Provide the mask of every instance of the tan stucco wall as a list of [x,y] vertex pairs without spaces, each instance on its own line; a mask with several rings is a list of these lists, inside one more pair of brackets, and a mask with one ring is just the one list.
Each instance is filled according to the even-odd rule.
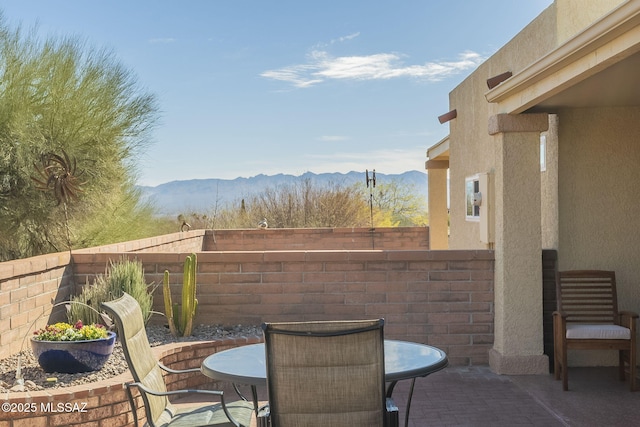
[[[490,365],[495,372],[507,374],[524,373],[538,374],[546,371],[549,362],[542,354],[543,347],[541,282],[541,185],[539,167],[539,132],[489,134],[489,119],[501,113],[500,105],[487,102],[486,97],[488,78],[510,71],[515,74],[556,47],[555,7],[551,6],[504,47],[483,64],[450,94],[450,109],[457,109],[457,118],[450,122],[450,173],[451,217],[450,248],[491,248],[496,250],[495,287],[495,324],[494,347],[490,353]],[[465,178],[486,172],[492,175],[494,200],[482,200],[483,205],[491,204],[496,215],[491,218],[495,232],[495,243],[483,243],[480,238],[480,222],[466,220]],[[537,185],[531,185],[537,179]]]
[[[520,144],[522,138],[537,149],[536,136],[498,134],[490,136],[487,131],[488,120],[498,114],[514,112],[513,105],[486,102],[487,79],[508,71],[516,75],[617,7],[624,0],[557,0],[512,40],[489,59],[450,93],[449,110],[457,109],[457,117],[449,122],[450,186],[451,223],[449,245],[450,249],[496,249],[495,302],[495,337],[492,368],[518,361],[518,357],[535,357],[542,349],[538,327],[542,326],[542,311],[522,304],[538,304],[541,289],[539,249],[559,249],[560,269],[581,268],[599,268],[617,270],[621,308],[640,311],[640,263],[640,228],[632,224],[640,186],[640,146],[636,143],[640,130],[640,110],[635,108],[562,110],[548,116],[546,171],[539,173],[540,185],[531,185],[540,208],[536,213],[540,226],[536,235],[530,209],[522,212],[511,201],[527,192],[527,186],[521,183],[505,185],[508,179],[537,180],[531,153],[523,149],[519,154],[527,159],[520,162],[529,172],[518,178],[517,174],[504,174],[506,144]],[[487,172],[493,174],[495,187],[496,235],[495,245],[481,243],[479,223],[465,220],[465,177]],[[580,352],[570,355],[570,364],[611,364],[609,355],[588,356],[593,352]],[[531,230],[530,235],[510,229],[503,222],[521,219]],[[508,166],[517,168],[519,160],[511,159]],[[530,331],[524,328],[528,323],[535,324]],[[530,239],[539,239],[533,247]],[[515,92],[511,101],[519,97]]]
[[546,158],[546,166],[545,170],[541,170],[540,176],[541,180],[541,230],[542,236],[541,245],[543,249],[558,249],[559,229],[558,184],[558,119],[557,115],[549,115],[549,127],[548,131],[544,133],[546,141],[546,149],[544,155]]
[[496,218],[495,311],[495,334],[494,349],[505,361],[506,367],[499,362],[492,363],[492,368],[501,373],[509,373],[513,368],[524,374],[522,370],[540,366],[547,360],[533,360],[542,354],[543,332],[543,322],[531,321],[542,313],[541,287],[542,283],[540,232],[540,187],[531,178],[539,174],[537,141],[539,136],[534,132],[509,132],[497,134],[495,143],[500,147],[502,153],[496,165]]
[[[603,269],[616,271],[620,308],[640,312],[640,228],[637,221],[637,213],[640,203],[640,149],[637,139],[640,133],[640,107],[626,108],[597,108],[562,111],[559,115],[560,140],[559,149],[559,229],[559,269]],[[601,364],[604,360],[613,361],[612,351],[598,359],[581,352],[576,352],[568,362],[578,364]]]
[[447,182],[448,176],[447,169],[428,169],[429,185],[429,193],[428,195],[429,205],[435,208],[429,210],[429,248],[433,250],[441,250],[448,249],[448,212],[446,208],[447,204],[447,195],[448,187]]
[[[626,0],[600,0],[596,1],[574,0],[557,0],[450,93],[450,110],[457,109],[457,118],[450,122],[450,186],[451,224],[449,247],[453,249],[470,248],[486,248],[491,246],[480,242],[478,223],[465,220],[464,178],[480,173],[492,171],[496,162],[495,144],[487,133],[487,119],[493,115],[506,112],[497,104],[488,103],[484,96],[488,90],[485,80],[509,70],[515,74],[562,44],[569,38],[580,32],[624,2]],[[553,151],[557,146],[557,141],[554,137],[555,128],[552,123],[548,138],[547,172],[542,175],[543,231],[543,248],[553,248],[557,247],[557,208],[554,204],[555,186]]]
[[595,1],[575,0],[556,0],[556,6],[558,13],[557,27],[558,45],[574,36],[613,9],[628,0],[599,0]]
[[514,74],[554,48],[556,44],[555,7],[552,5],[508,43],[481,66],[450,93],[450,109],[457,109],[457,118],[450,122],[450,184],[451,226],[449,244],[450,249],[474,248],[485,249],[491,246],[480,242],[479,223],[465,220],[465,178],[480,173],[493,172],[496,164],[497,146],[488,132],[488,118],[500,112],[499,105],[488,103],[483,95],[489,90],[485,80],[509,70]]

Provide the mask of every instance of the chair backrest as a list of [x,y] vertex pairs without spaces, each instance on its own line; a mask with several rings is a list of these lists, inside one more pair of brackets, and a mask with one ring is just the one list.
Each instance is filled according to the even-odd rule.
[[318,322],[272,323],[263,325],[265,344],[269,401],[272,425],[280,427],[299,426],[384,426],[385,420],[384,341],[383,329],[384,319],[375,320]]
[[618,310],[616,288],[615,272],[598,270],[576,270],[572,271],[561,271],[557,272],[556,286],[558,310],[568,315],[566,322],[598,324],[613,324],[618,322]]
[[[113,319],[117,327],[118,337],[121,342],[126,360],[134,380],[141,383],[151,389],[162,392],[167,391],[162,372],[158,365],[158,361],[151,350],[144,324],[141,308],[136,300],[125,292],[122,297],[112,301],[105,302],[101,305]],[[160,416],[169,403],[166,396],[154,396],[147,393],[141,393],[143,399],[148,420],[156,421]]]

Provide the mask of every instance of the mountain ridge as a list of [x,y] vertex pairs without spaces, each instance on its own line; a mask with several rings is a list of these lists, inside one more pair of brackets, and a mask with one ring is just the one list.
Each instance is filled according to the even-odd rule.
[[[206,178],[202,179],[176,180],[154,186],[138,186],[144,200],[154,204],[159,214],[164,215],[176,215],[189,212],[205,212],[216,207],[221,208],[233,202],[238,202],[268,188],[276,188],[283,185],[288,185],[309,180],[314,184],[323,186],[331,184],[350,185],[360,182],[366,190],[366,179],[365,172],[352,171],[347,173],[319,173],[307,172],[298,176],[286,174],[267,175],[261,174],[251,177],[240,177],[233,179]],[[414,186],[415,190],[426,199],[428,194],[428,177],[426,173],[414,170],[398,174],[390,174],[376,173],[376,183],[385,183],[395,181]]]

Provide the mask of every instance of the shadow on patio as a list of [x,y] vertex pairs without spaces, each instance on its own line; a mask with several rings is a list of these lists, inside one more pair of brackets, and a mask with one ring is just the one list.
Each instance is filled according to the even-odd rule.
[[[636,425],[640,419],[640,395],[629,391],[627,382],[618,382],[616,368],[570,368],[570,391],[563,392],[561,384],[550,375],[503,376],[492,373],[488,367],[451,367],[416,382],[411,413],[410,426],[573,426],[625,426]],[[401,388],[397,387],[395,397],[400,407],[404,407],[408,384]]]
[[[633,393],[629,391],[627,382],[618,382],[616,368],[570,368],[570,391],[563,392],[561,382],[553,380],[553,375],[506,376],[493,374],[487,366],[473,367],[450,367],[424,378],[417,379],[411,408],[410,427],[436,426],[599,426],[626,426],[637,425],[640,418],[640,393]],[[404,413],[410,382],[404,381],[398,384],[394,392],[394,399],[400,408],[401,425],[404,425]],[[259,390],[260,400],[267,400],[264,388]],[[229,386],[227,393],[234,393]]]

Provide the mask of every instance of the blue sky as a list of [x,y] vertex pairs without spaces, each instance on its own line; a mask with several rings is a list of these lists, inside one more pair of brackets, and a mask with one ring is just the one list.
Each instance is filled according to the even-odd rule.
[[44,36],[76,36],[93,47],[112,49],[117,59],[137,76],[140,86],[157,96],[162,114],[145,155],[139,159],[140,185],[155,185],[174,180],[249,177],[259,174],[294,174],[375,170],[384,174],[424,169],[426,149],[447,135],[448,125],[441,125],[436,117],[448,111],[448,93],[485,60],[551,4],[553,0],[398,0],[297,0],[293,1],[239,0],[120,0],[102,1],[70,0],[1,0],[0,8],[9,27],[35,28]]

